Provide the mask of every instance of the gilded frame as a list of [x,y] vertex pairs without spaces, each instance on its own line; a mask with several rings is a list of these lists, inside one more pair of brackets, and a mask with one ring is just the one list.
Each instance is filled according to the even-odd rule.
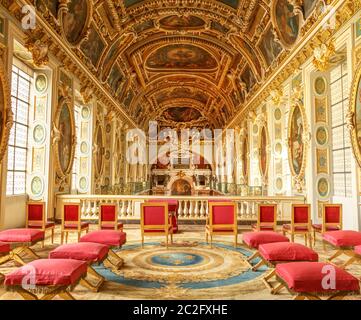
[[[54,126],[53,131],[55,136],[53,142],[54,152],[55,158],[56,172],[60,179],[63,180],[71,173],[72,168],[75,154],[76,140],[75,127],[74,110],[73,111],[71,100],[62,98],[59,102],[54,119]],[[70,157],[68,167],[63,171],[60,160],[59,147],[59,142],[61,138],[59,130],[59,124],[61,112],[64,106],[67,106],[70,115],[71,137],[71,142]]]
[[[270,142],[269,135],[267,125],[265,122],[264,124],[260,125],[259,128],[258,151],[259,169],[262,179],[264,180],[266,179],[268,175],[269,165],[269,140]],[[262,131],[265,130],[265,134],[266,140],[265,145],[266,161],[266,165],[265,172],[262,171],[261,157],[262,137]]]
[[2,106],[2,109],[0,109],[0,152],[0,163],[1,163],[7,150],[10,133],[10,131],[13,125],[13,114],[11,104],[10,86],[7,74],[6,74],[4,65],[2,60],[0,58],[0,106]]
[[[100,147],[96,144],[95,153],[96,158],[95,156],[94,166],[95,172],[97,177],[101,177],[103,173],[105,164],[104,157],[104,152],[105,134],[105,130],[98,120],[96,124],[96,128],[94,134],[94,141],[97,141],[97,138],[99,130],[101,130],[102,144],[103,145]],[[98,156],[96,153],[96,152],[100,152],[102,159],[101,166],[99,169],[97,163],[98,160]],[[100,148],[102,150],[97,150]]]
[[294,42],[293,44],[288,43],[285,39],[283,35],[284,31],[280,30],[280,29],[277,22],[276,11],[276,7],[279,1],[280,0],[275,0],[271,5],[271,20],[275,31],[280,43],[285,49],[290,50],[296,44],[300,37],[300,35],[302,24],[302,18],[300,14],[299,13],[295,14],[295,15],[298,20],[298,28],[299,28],[297,37]]
[[[308,141],[305,137],[308,131],[308,127],[305,109],[303,105],[298,101],[291,106],[291,110],[289,115],[288,124],[288,135],[287,139],[288,145],[288,160],[291,173],[292,176],[298,186],[297,188],[300,189],[301,182],[305,175],[305,171],[307,159]],[[299,108],[302,120],[303,132],[302,137],[303,147],[303,151],[301,167],[299,173],[295,172],[294,167],[292,161],[293,159],[291,141],[291,134],[292,126],[291,124],[293,117],[296,108]]]
[[[350,134],[352,145],[354,155],[360,168],[361,168],[361,143],[358,142],[357,133],[357,107],[358,89],[361,82],[361,64],[360,62],[356,69],[353,79],[351,88],[350,99],[349,109],[347,117],[347,124]],[[361,113],[361,109],[359,112]],[[361,105],[361,100],[360,103]]]
[[[66,8],[68,9],[58,11],[58,15],[60,15],[59,19],[60,21],[60,26],[61,34],[64,39],[69,46],[75,48],[79,46],[83,41],[87,39],[88,33],[90,29],[92,19],[93,11],[93,5],[92,1],[87,0],[83,0],[87,2],[87,10],[86,17],[87,17],[83,27],[78,38],[77,39],[74,43],[69,42],[66,35],[64,31],[64,19],[65,15],[69,13],[69,7]],[[70,4],[71,0],[69,0]]]

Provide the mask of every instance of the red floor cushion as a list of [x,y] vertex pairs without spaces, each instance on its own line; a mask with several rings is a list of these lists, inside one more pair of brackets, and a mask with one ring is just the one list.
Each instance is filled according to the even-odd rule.
[[103,244],[107,245],[111,247],[121,247],[126,241],[126,233],[120,231],[112,230],[100,230],[96,231],[92,231],[85,235],[80,238],[80,242],[91,242]]
[[65,244],[58,247],[49,253],[49,259],[69,259],[80,260],[90,262],[99,262],[104,260],[108,253],[109,249],[107,245],[91,242],[83,242],[79,243]]
[[19,242],[33,242],[41,240],[45,239],[44,238],[44,231],[32,229],[22,228],[18,228],[20,229],[13,229],[5,230],[0,232],[0,241],[3,242],[10,242],[14,243]]
[[87,263],[83,261],[68,259],[39,259],[31,262],[24,266],[19,268],[7,275],[6,274],[4,285],[9,286],[22,285],[24,281],[34,280],[34,285],[70,285],[74,284],[79,280],[81,276],[85,275],[87,271]]
[[359,245],[361,245],[361,232],[349,230],[341,230],[337,231],[333,231],[327,232],[323,234],[323,239],[333,245],[339,247],[353,247]]
[[5,254],[10,252],[11,250],[10,244],[8,243],[4,243],[0,242],[0,254]]
[[[339,230],[339,227],[335,226],[327,226],[326,229],[326,231],[334,231]],[[322,224],[312,224],[312,227],[317,230],[322,230]]]
[[282,234],[271,231],[261,231],[257,232],[252,232],[244,233],[243,236],[243,240],[249,247],[257,249],[259,245],[267,243],[280,242],[289,242],[289,239],[285,236],[282,235]]
[[[322,293],[340,291],[359,291],[359,280],[341,268],[329,264],[318,262],[291,262],[289,263],[278,264],[276,267],[276,275],[282,279],[287,284],[288,288],[296,292],[311,292]],[[335,289],[325,288],[323,286],[323,280],[326,275],[330,276],[330,271],[326,266],[335,268]]]
[[282,242],[275,243],[271,243],[259,245],[258,250],[262,257],[268,261],[318,261],[318,254],[313,250],[301,244],[296,243]]

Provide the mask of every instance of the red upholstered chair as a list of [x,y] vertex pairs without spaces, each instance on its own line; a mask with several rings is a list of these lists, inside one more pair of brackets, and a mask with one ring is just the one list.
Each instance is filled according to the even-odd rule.
[[154,202],[150,203],[145,203],[141,204],[141,229],[142,247],[144,247],[144,236],[159,236],[163,235],[166,236],[166,246],[168,249],[168,237],[171,236],[171,244],[173,241],[173,233],[172,222],[168,214],[168,202]]
[[291,235],[291,241],[294,242],[294,238],[295,234],[299,234],[304,235],[305,240],[305,244],[307,247],[307,240],[312,249],[311,229],[310,204],[293,204],[291,214],[291,224],[283,224],[282,230],[284,235],[289,234]]
[[315,246],[316,237],[316,233],[318,233],[323,234],[328,231],[333,231],[342,230],[342,204],[325,204],[323,205],[322,214],[322,224],[312,224],[313,232],[313,240]]
[[234,235],[234,246],[237,247],[237,241],[238,231],[236,211],[236,207],[235,203],[231,202],[209,202],[209,216],[206,223],[206,227],[205,231],[206,235],[206,241],[208,244],[208,236],[210,236],[210,244],[212,248],[213,235]]
[[65,233],[66,243],[68,240],[68,232],[78,232],[78,242],[82,231],[88,232],[89,228],[89,223],[81,221],[80,207],[80,203],[64,203],[62,213],[61,236],[61,245],[63,242]]
[[118,216],[117,214],[118,210],[118,206],[115,204],[101,204],[100,206],[99,223],[99,230],[116,230],[123,231],[123,224],[118,222]]
[[41,230],[45,232],[48,230],[51,230],[51,241],[53,244],[54,240],[54,235],[55,223],[46,220],[45,209],[45,202],[38,202],[30,201],[27,203],[26,212],[26,228]]
[[277,220],[276,216],[277,208],[277,204],[260,204],[258,207],[258,212],[257,223],[253,225],[252,226],[253,231],[275,231],[276,229]]

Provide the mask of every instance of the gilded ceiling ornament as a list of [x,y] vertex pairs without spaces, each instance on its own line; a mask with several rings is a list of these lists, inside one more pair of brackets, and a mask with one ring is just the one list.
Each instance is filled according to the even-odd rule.
[[84,103],[87,104],[93,99],[93,88],[88,85],[81,87],[80,93],[81,93],[83,100]]
[[336,52],[335,48],[334,41],[332,38],[329,42],[330,43],[322,44],[318,47],[315,48],[313,54],[314,55],[313,64],[318,70],[322,72],[326,71],[333,65],[341,61],[344,57],[345,56],[341,53]]
[[44,42],[40,40],[42,37],[40,32],[34,32],[28,34],[26,39],[25,42],[25,46],[32,54],[33,62],[35,66],[40,67],[44,66],[45,64],[46,66],[49,61],[48,52],[49,51],[49,47],[50,41]]
[[271,94],[271,100],[274,105],[279,106],[282,101],[283,95],[283,91],[280,89],[276,89],[272,91],[271,90],[270,96]]

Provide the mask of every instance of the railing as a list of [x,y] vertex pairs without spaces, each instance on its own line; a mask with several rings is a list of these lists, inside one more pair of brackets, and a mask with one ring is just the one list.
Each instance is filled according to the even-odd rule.
[[204,220],[208,215],[208,200],[213,199],[221,199],[235,201],[237,204],[237,215],[239,220],[253,221],[257,219],[258,204],[278,204],[278,220],[283,221],[290,220],[291,206],[293,204],[305,203],[305,198],[302,196],[257,196],[247,197],[233,196],[221,197],[191,196],[157,196],[141,195],[135,196],[113,195],[57,195],[56,218],[61,219],[61,212],[63,203],[72,202],[80,203],[81,207],[82,219],[87,220],[98,220],[99,208],[100,204],[113,203],[118,204],[118,219],[130,220],[133,219],[140,220],[140,204],[150,199],[173,199],[178,200],[178,220]]

